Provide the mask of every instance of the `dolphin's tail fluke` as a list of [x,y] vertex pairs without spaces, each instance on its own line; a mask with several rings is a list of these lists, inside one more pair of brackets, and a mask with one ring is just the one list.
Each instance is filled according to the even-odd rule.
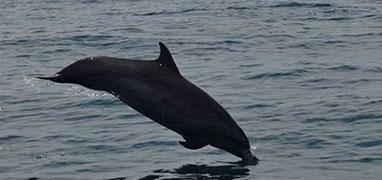
[[256,165],[258,164],[260,160],[255,156],[254,156],[250,150],[247,151],[249,152],[246,152],[244,157],[242,159],[242,163],[245,165]]
[[252,156],[252,157],[245,159],[243,159],[243,164],[246,165],[253,165],[254,166],[258,164],[260,160],[255,156]]

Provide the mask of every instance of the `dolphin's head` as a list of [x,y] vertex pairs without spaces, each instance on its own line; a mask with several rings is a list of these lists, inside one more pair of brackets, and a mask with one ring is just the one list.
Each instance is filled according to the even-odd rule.
[[41,79],[48,80],[59,83],[71,83],[83,85],[87,86],[86,85],[91,78],[99,76],[103,74],[105,70],[106,69],[104,64],[100,61],[101,57],[88,57],[90,58],[85,58],[77,61],[58,72],[54,75],[49,77],[35,77]]
[[68,80],[66,79],[61,75],[59,74],[56,74],[52,76],[37,76],[36,78],[42,79],[45,80],[49,80],[54,82],[63,83],[70,83],[66,81]]

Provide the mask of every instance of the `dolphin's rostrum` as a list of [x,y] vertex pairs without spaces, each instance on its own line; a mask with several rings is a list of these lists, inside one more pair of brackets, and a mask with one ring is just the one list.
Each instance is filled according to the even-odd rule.
[[60,83],[72,83],[81,85],[91,89],[106,91],[112,94],[134,109],[158,123],[180,134],[186,140],[178,142],[183,146],[189,149],[198,149],[208,145],[221,149],[241,158],[245,164],[256,165],[259,160],[251,153],[249,143],[245,134],[224,108],[206,93],[181,75],[169,51],[165,45],[160,42],[160,55],[155,61],[145,61],[108,57],[92,57],[79,60],[65,68],[52,77],[39,77],[37,78],[49,80]]

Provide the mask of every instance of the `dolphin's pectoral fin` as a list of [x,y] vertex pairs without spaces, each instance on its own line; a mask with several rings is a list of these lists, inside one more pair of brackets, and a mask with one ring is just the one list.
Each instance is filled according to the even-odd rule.
[[194,150],[199,149],[209,144],[208,143],[208,142],[204,140],[194,139],[186,139],[186,141],[178,141],[183,147]]

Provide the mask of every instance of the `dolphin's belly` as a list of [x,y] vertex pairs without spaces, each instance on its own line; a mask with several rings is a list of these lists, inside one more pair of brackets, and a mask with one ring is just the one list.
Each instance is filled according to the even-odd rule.
[[199,126],[204,127],[207,119],[216,119],[217,117],[216,108],[217,110],[216,104],[210,103],[213,100],[198,88],[193,87],[186,81],[182,79],[178,81],[173,81],[169,83],[165,80],[147,81],[137,80],[127,78],[122,81],[116,82],[120,86],[124,86],[115,89],[122,89],[124,90],[116,93],[118,98],[125,103],[139,112],[162,125],[183,135],[195,127]]
[[153,81],[145,81],[126,78],[118,82],[119,86],[117,89],[123,89],[123,91],[117,92],[117,97],[122,101],[134,109],[158,123],[174,131],[183,136],[196,136],[201,138],[216,139],[220,139],[224,137],[232,138],[247,144],[247,139],[243,132],[226,111],[218,103],[202,90],[191,83],[184,79],[178,79],[170,81],[161,79],[156,79]]
[[154,87],[150,86],[146,83],[142,83],[142,81],[137,81],[134,79],[124,79],[123,82],[118,82],[118,86],[117,90],[121,89],[124,91],[119,91],[115,92],[117,97],[122,101],[134,109],[146,116],[154,120],[158,119],[160,115],[160,109],[157,105],[160,98],[158,92],[154,90]]

